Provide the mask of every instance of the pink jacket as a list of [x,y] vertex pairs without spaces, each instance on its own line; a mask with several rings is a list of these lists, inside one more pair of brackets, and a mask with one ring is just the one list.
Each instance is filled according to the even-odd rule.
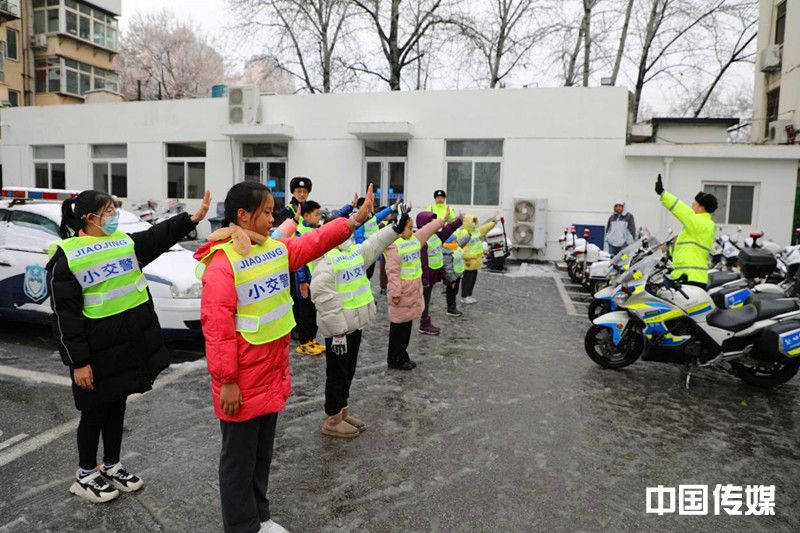
[[[290,334],[263,345],[251,345],[235,329],[234,319],[236,310],[237,297],[231,264],[224,253],[215,253],[202,279],[201,318],[203,333],[205,337],[207,366],[211,377],[211,389],[215,413],[222,420],[236,422],[244,421],[267,414],[282,411],[291,390],[288,349]],[[279,239],[287,248],[290,268],[293,271],[318,258],[348,238],[351,234],[345,218],[330,223],[299,238]],[[236,383],[240,388],[244,401],[236,417],[227,417],[218,405],[221,384]],[[214,243],[208,242],[196,252],[195,258],[201,259]]]
[[[421,315],[424,307],[422,278],[410,281],[400,280],[401,263],[396,244],[392,244],[385,251],[386,263],[386,272],[388,279],[387,294],[389,318],[392,323],[402,323],[418,319]],[[416,238],[424,246],[429,238],[443,228],[443,220],[434,219],[434,220],[417,230],[412,238]],[[396,306],[393,302],[393,298],[400,296],[400,301]]]

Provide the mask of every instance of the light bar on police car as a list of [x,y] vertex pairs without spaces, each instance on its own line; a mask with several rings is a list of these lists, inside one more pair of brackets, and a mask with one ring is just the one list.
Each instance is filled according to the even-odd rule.
[[4,187],[2,191],[2,197],[12,199],[28,199],[63,200],[76,197],[81,191],[69,191],[58,189],[32,188],[28,187]]

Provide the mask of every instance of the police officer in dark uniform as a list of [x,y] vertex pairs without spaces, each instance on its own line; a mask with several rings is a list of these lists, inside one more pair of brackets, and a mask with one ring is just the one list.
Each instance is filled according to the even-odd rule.
[[309,178],[299,176],[291,179],[290,184],[290,190],[292,197],[288,205],[280,212],[274,215],[274,227],[278,227],[282,223],[288,218],[295,218],[303,203],[307,200],[312,188],[312,182]]

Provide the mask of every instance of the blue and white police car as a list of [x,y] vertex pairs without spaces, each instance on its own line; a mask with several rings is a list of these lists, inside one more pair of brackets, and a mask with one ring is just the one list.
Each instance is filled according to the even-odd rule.
[[[0,318],[36,322],[49,322],[52,313],[49,299],[45,267],[48,260],[48,249],[51,243],[60,240],[58,233],[61,219],[61,202],[76,192],[72,191],[16,187],[3,188],[0,204]],[[187,333],[200,331],[200,298],[202,286],[194,274],[197,263],[191,251],[177,244],[143,269],[154,301],[154,306],[162,328],[168,332]],[[119,230],[132,234],[152,227],[129,211],[120,208]]]

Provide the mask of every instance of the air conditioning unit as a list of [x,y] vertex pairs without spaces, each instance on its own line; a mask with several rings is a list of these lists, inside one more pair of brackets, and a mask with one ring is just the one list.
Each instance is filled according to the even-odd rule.
[[761,71],[767,73],[775,72],[780,70],[782,50],[780,45],[770,45],[763,49],[760,54],[760,59]]
[[228,91],[228,103],[229,123],[233,125],[253,125],[261,122],[260,95],[257,87],[252,85],[240,86],[230,87]]
[[31,36],[31,44],[32,48],[40,50],[48,48],[48,39],[46,34],[35,34]]
[[779,119],[781,120],[776,120],[769,123],[768,143],[773,144],[788,144],[788,136],[786,130],[786,126],[793,126],[793,121],[786,119]]
[[547,199],[528,199],[514,198],[513,203],[513,222],[511,238],[512,247],[521,248],[544,249],[546,245],[546,223]]

